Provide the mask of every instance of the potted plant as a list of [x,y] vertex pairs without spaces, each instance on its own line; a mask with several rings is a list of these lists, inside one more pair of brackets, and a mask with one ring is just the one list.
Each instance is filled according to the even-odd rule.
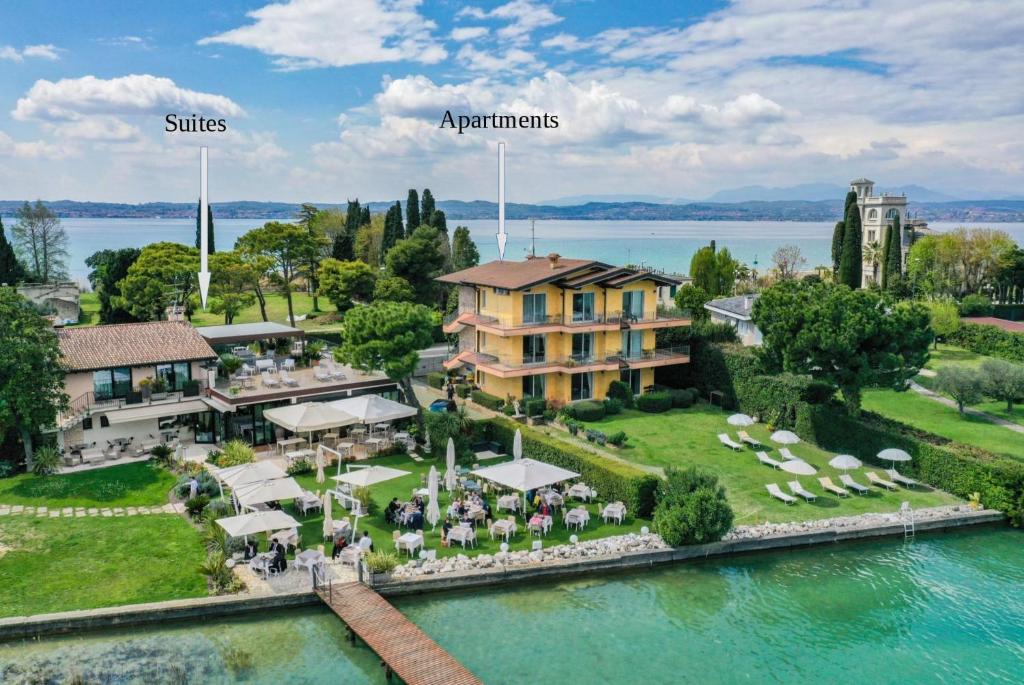
[[152,391],[152,379],[148,378],[144,378],[139,381],[139,389],[141,396],[144,401],[148,401],[151,397]]
[[400,563],[400,559],[396,552],[388,550],[382,550],[368,553],[364,558],[366,569],[369,573],[370,577],[370,585],[372,586],[387,582],[390,579],[391,573]]
[[166,399],[168,391],[168,384],[166,378],[159,376],[155,376],[151,381],[151,399],[155,400]]

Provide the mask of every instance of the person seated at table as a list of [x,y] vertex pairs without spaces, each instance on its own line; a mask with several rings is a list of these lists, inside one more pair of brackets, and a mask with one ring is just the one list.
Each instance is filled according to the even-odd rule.
[[413,504],[416,509],[421,513],[425,511],[425,504],[423,498],[418,495],[414,499]]
[[441,539],[441,543],[443,547],[448,547],[450,544],[448,536],[449,532],[452,528],[452,523],[450,518],[446,517],[442,527]]
[[367,552],[373,552],[373,543],[368,531],[364,530],[361,537],[358,542],[358,545],[362,551]]
[[416,510],[410,514],[407,520],[408,527],[414,529],[422,529],[424,518],[422,511]]
[[401,505],[399,502],[397,497],[393,497],[387,506],[385,512],[385,519],[387,523],[395,523],[397,512],[401,509]]
[[563,485],[560,481],[551,486],[551,489],[556,492],[560,494],[564,493],[563,492]]
[[486,517],[490,517],[492,512],[491,508],[486,498],[481,498],[479,504],[485,513]]
[[243,556],[244,560],[248,561],[254,558],[258,553],[258,548],[257,544],[254,540],[246,541],[243,552]]
[[459,516],[459,512],[460,500],[453,500],[449,506],[446,513],[448,517],[456,518]]
[[282,504],[278,501],[271,501],[266,503],[268,508],[276,510],[282,510]]
[[542,516],[551,516],[551,511],[549,506],[546,501],[542,500],[537,510],[537,513]]
[[347,540],[343,532],[338,532],[334,537],[331,555],[332,561],[337,560],[338,556],[340,556],[342,552],[347,545]]
[[279,573],[283,573],[287,569],[286,552],[286,548],[275,538],[273,541],[273,550],[275,554],[273,561],[271,563],[271,568],[275,570]]

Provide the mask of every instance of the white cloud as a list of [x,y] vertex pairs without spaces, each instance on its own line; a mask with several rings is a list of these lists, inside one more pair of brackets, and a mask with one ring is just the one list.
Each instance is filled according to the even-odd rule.
[[387,82],[383,91],[374,98],[380,113],[385,116],[418,117],[439,122],[445,110],[460,110],[464,112],[471,112],[487,109],[493,106],[492,91],[485,80],[479,79],[467,83],[438,85],[425,76],[419,75]]
[[569,52],[584,49],[588,45],[575,36],[567,33],[560,33],[555,36],[541,42],[542,47],[561,50]]
[[138,140],[142,134],[138,127],[113,116],[97,116],[50,126],[54,134],[62,138],[73,140],[119,142]]
[[479,72],[516,72],[535,71],[543,67],[542,63],[537,60],[534,55],[520,48],[509,48],[504,54],[500,54],[478,49],[469,44],[464,44],[456,56],[462,64],[469,70]]
[[472,27],[458,27],[453,29],[450,35],[453,40],[460,42],[477,39],[487,35],[490,32],[488,28],[480,26],[474,26]]
[[278,68],[289,70],[323,67],[341,67],[360,64],[409,60],[429,64],[440,62],[447,56],[446,50],[431,34],[437,25],[416,11],[421,0],[288,0],[282,3],[270,4],[247,14],[255,22],[199,41],[200,45],[225,44],[256,49],[274,57]]
[[455,14],[457,20],[466,17],[477,20],[491,19],[506,22],[496,33],[498,37],[518,44],[525,43],[534,30],[559,23],[563,18],[557,15],[546,5],[528,0],[512,0],[512,1],[488,11],[475,6],[464,7]]
[[53,160],[62,159],[74,153],[74,148],[69,145],[60,145],[41,140],[18,142],[2,131],[0,131],[0,157],[13,157],[23,159],[48,159]]
[[246,115],[241,107],[225,96],[186,89],[177,86],[171,79],[143,74],[106,79],[101,79],[91,75],[75,79],[63,79],[59,81],[38,80],[18,102],[11,115],[17,120],[76,121],[87,115],[162,115],[169,112],[192,114],[240,117]]
[[55,61],[60,59],[60,49],[54,45],[50,44],[27,45],[20,51],[10,45],[0,46],[0,60],[5,60],[17,62],[22,62],[27,58],[34,58]]

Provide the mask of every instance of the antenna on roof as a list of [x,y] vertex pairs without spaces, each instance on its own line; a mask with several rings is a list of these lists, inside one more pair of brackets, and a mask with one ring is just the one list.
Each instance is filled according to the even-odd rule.
[[531,258],[536,256],[535,231],[535,220],[531,218]]

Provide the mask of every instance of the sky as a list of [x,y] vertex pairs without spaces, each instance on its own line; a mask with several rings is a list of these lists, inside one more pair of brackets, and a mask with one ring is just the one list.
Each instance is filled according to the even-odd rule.
[[[40,198],[122,202],[193,201],[198,191],[198,146],[209,145],[211,200],[331,201],[404,199],[408,187],[430,187],[438,199],[496,199],[496,145],[507,141],[508,201],[533,202],[573,195],[636,194],[699,199],[726,188],[845,182],[864,175],[884,186],[918,184],[959,197],[974,190],[1019,195],[1024,185],[1024,0],[773,0],[612,2],[600,0],[457,2],[450,0],[241,0],[116,3],[87,0],[0,0],[0,199]],[[560,122],[558,129],[455,132],[439,127],[446,109],[458,114],[553,114]],[[165,133],[164,116],[169,113],[226,119],[226,133]]]

